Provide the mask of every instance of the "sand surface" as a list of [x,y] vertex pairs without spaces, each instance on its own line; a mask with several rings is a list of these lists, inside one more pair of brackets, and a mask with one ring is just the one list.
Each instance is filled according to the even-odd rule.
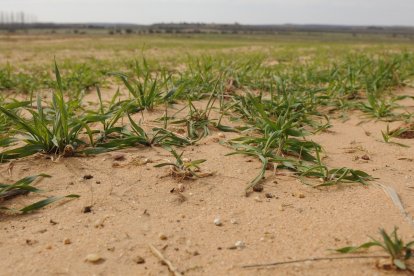
[[[381,130],[385,130],[387,123],[367,119],[359,112],[348,114],[348,120],[332,119],[330,131],[309,138],[324,146],[324,162],[333,167],[345,166],[366,171],[378,179],[366,186],[351,184],[322,189],[316,189],[305,185],[288,172],[267,171],[263,192],[244,196],[244,187],[258,172],[261,165],[258,160],[239,155],[225,156],[233,150],[219,142],[238,136],[229,134],[222,135],[215,131],[195,146],[186,147],[184,156],[193,159],[208,159],[202,166],[202,171],[213,172],[213,176],[192,180],[179,181],[168,176],[168,169],[153,166],[172,158],[168,152],[158,147],[150,148],[140,147],[89,157],[63,158],[56,160],[41,154],[0,166],[0,181],[7,182],[38,173],[50,174],[52,178],[42,180],[37,185],[51,195],[79,194],[79,199],[61,201],[33,214],[18,216],[1,215],[0,246],[2,254],[0,259],[1,275],[167,275],[169,270],[150,252],[149,244],[153,245],[180,271],[188,275],[368,275],[393,274],[376,268],[376,259],[361,259],[309,262],[264,268],[243,268],[242,266],[317,257],[334,257],[339,256],[328,249],[359,244],[368,240],[367,235],[376,236],[380,226],[390,231],[398,225],[400,234],[407,240],[414,239],[414,228],[379,185],[391,186],[398,194],[409,216],[414,215],[414,177],[413,172],[414,140],[398,140],[411,147],[407,148],[382,142]],[[10,200],[7,207],[16,207],[41,198],[37,194]],[[153,120],[162,116],[163,108],[144,114],[144,125],[149,127],[154,124]],[[97,254],[104,259],[95,265],[84,260],[88,254]],[[231,249],[238,240],[245,244],[244,249]],[[413,100],[406,100],[402,103],[409,109],[414,105]],[[383,255],[384,251],[373,249],[368,254]],[[223,226],[216,226],[213,221],[219,217]],[[414,94],[414,90],[407,89],[399,93]],[[138,257],[144,258],[145,263],[137,264]],[[92,212],[84,213],[84,208],[89,206]],[[274,198],[266,198],[265,193],[271,193]],[[84,175],[92,175],[93,179],[84,179]],[[361,159],[365,154],[370,160]],[[392,128],[400,123],[391,123]],[[88,101],[94,97],[88,94]]]

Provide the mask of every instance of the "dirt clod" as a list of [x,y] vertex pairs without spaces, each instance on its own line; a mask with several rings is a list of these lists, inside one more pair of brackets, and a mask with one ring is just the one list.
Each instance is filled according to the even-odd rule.
[[366,154],[362,156],[361,155],[361,159],[366,160],[366,161],[370,160],[370,157]]
[[255,184],[257,185],[253,186],[253,191],[256,192],[261,192],[265,189],[264,188],[262,184]]
[[136,264],[143,264],[145,263],[145,259],[139,255],[138,255],[134,257],[133,260]]
[[90,174],[86,174],[88,175],[84,175],[83,178],[84,180],[88,180],[93,178],[94,177]]
[[92,211],[92,206],[87,206],[83,208],[83,213],[91,213]]

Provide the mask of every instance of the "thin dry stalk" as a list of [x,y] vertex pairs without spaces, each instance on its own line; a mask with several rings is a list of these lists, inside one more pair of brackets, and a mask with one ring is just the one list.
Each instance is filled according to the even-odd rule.
[[151,244],[149,244],[151,251],[162,263],[166,265],[171,273],[173,273],[174,276],[182,276],[183,274],[176,268],[173,265],[169,260],[165,258],[161,252]]

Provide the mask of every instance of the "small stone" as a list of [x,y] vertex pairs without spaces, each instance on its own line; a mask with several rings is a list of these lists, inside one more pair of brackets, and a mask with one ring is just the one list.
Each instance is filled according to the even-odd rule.
[[231,224],[238,224],[238,221],[236,219],[232,219],[230,220]]
[[26,239],[26,244],[29,245],[33,245],[39,242],[36,240]]
[[283,205],[281,205],[277,208],[281,211],[284,211],[284,209]]
[[66,246],[67,245],[71,244],[71,240],[69,238],[65,238],[63,242]]
[[113,159],[117,161],[124,161],[125,159],[125,155],[123,154],[120,153],[113,155]]
[[225,138],[226,137],[224,133],[220,132],[219,134],[218,132],[218,137],[221,138]]
[[181,192],[181,193],[185,191],[185,186],[181,183],[179,184],[178,185],[178,191]]
[[265,196],[267,198],[273,198],[274,196],[274,195],[270,193],[266,193]]
[[47,244],[46,249],[51,250],[52,249],[52,245],[48,245]]
[[189,158],[182,158],[182,161],[185,163],[191,162],[191,159]]
[[257,202],[262,202],[262,201],[259,196],[257,196],[253,199]]
[[300,198],[305,198],[305,195],[303,193],[299,193],[298,196]]
[[214,224],[217,226],[222,226],[222,222],[220,218],[215,218],[214,220]]
[[84,180],[88,180],[93,178],[93,176],[89,174],[85,175],[83,177]]
[[138,158],[140,159],[136,159],[134,162],[136,165],[141,166],[145,165],[152,162],[151,161],[151,160],[147,158]]
[[92,206],[87,206],[83,208],[83,213],[88,213],[92,212]]
[[160,240],[167,240],[168,238],[165,234],[161,233],[159,235]]
[[97,263],[104,260],[100,255],[94,253],[92,254],[88,254],[85,259],[85,261],[92,263]]
[[366,154],[362,156],[361,155],[361,159],[366,160],[366,161],[370,160],[370,157]]
[[253,191],[256,192],[262,192],[264,188],[263,185],[259,184],[255,184],[257,185],[253,186]]
[[101,181],[96,181],[96,184],[101,184]]
[[235,244],[235,246],[236,248],[241,249],[245,247],[245,243],[242,241],[237,241]]
[[138,255],[139,256],[135,256],[133,259],[133,261],[137,264],[143,264],[145,263],[145,259],[142,257]]
[[63,156],[66,157],[70,157],[74,155],[75,151],[74,147],[71,145],[69,144],[64,147]]

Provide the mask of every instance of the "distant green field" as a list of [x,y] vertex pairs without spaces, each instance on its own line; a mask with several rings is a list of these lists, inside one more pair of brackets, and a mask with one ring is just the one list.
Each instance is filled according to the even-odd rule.
[[[379,35],[353,36],[349,34],[307,34],[293,33],[289,35],[219,35],[215,34],[189,35],[106,35],[99,34],[89,35],[67,35],[63,34],[45,35],[4,35],[0,41],[0,90],[14,90],[28,93],[39,88],[49,88],[53,82],[53,62],[55,58],[63,72],[68,71],[69,77],[73,79],[84,78],[85,87],[89,87],[99,80],[106,79],[106,74],[111,71],[125,71],[136,61],[142,61],[144,57],[148,63],[154,66],[161,66],[174,70],[186,64],[190,60],[197,57],[210,57],[217,60],[228,61],[246,60],[250,59],[258,60],[281,67],[291,64],[296,65],[300,64],[326,66],[340,62],[355,55],[363,53],[368,56],[386,56],[392,53],[411,53],[414,48],[414,44],[404,40]],[[79,81],[74,79],[72,83]]]

